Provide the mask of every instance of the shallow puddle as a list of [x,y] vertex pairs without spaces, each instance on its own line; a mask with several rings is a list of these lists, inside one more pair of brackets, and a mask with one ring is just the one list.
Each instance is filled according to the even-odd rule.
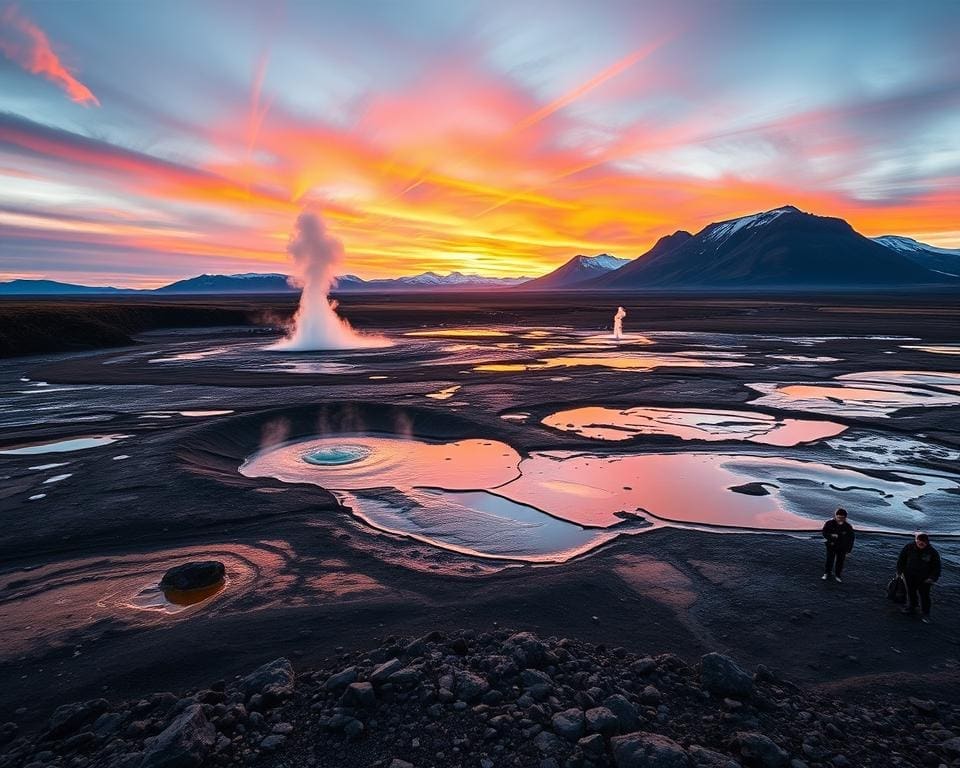
[[479,328],[459,328],[457,329],[439,329],[414,331],[406,332],[404,336],[417,337],[458,338],[500,338],[509,336],[511,334],[499,330]]
[[347,373],[358,370],[358,366],[352,364],[328,361],[284,361],[282,362],[273,362],[255,367],[246,367],[239,370],[263,373],[274,373],[279,372],[295,374],[333,375]]
[[758,383],[746,385],[763,395],[750,403],[775,408],[852,416],[886,417],[901,409],[912,407],[937,407],[960,405],[960,395],[942,391],[859,380],[850,383],[840,382],[833,384],[790,384]]
[[790,362],[807,363],[820,363],[839,362],[840,358],[825,356],[811,356],[799,355],[777,354],[771,354],[766,356],[771,359],[781,360]]
[[946,344],[944,345],[901,345],[901,348],[905,349],[923,351],[931,354],[950,355],[960,355],[960,344]]
[[222,580],[218,583],[198,589],[186,590],[169,589],[165,590],[156,585],[147,585],[131,599],[130,604],[134,607],[145,610],[154,610],[169,614],[179,613],[192,606],[200,604],[221,592],[226,586],[226,580]]
[[232,351],[230,347],[223,346],[209,349],[194,350],[151,359],[146,362],[152,364],[156,364],[197,361],[210,357],[222,355]]
[[600,367],[621,370],[651,370],[662,367],[711,368],[749,367],[752,363],[726,359],[691,358],[678,354],[658,354],[638,353],[583,355],[572,355],[538,359],[530,362],[513,362],[477,365],[473,370],[479,372],[516,372],[546,370],[561,368]]
[[435,400],[449,400],[461,387],[461,385],[452,385],[452,386],[439,390],[439,391],[426,394],[426,397]]
[[735,440],[780,446],[792,446],[834,436],[844,431],[846,426],[835,422],[781,418],[757,412],[653,407],[619,409],[603,407],[585,407],[553,413],[542,420],[543,425],[562,431],[572,432],[586,438],[610,441],[623,441],[643,435],[664,435],[686,440],[716,441]]
[[861,372],[841,375],[836,377],[839,381],[874,382],[911,386],[931,387],[960,393],[960,373],[952,372],[922,371],[889,370],[885,371],[875,371]]
[[89,449],[104,446],[130,437],[132,435],[120,434],[74,438],[41,443],[12,448],[0,449],[0,455],[37,455],[49,453],[62,453]]
[[342,502],[373,528],[413,538],[444,549],[478,557],[523,560],[529,562],[562,562],[591,550],[615,537],[619,532],[588,528],[553,517],[534,507],[485,491],[453,492],[435,489],[408,489],[379,496],[371,493],[338,494]]

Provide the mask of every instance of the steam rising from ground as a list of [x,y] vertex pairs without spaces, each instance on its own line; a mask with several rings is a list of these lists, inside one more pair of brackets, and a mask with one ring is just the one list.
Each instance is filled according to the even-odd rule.
[[614,338],[620,341],[623,337],[623,330],[622,326],[623,320],[626,316],[626,312],[622,306],[618,306],[617,312],[614,317]]
[[296,281],[303,286],[298,309],[294,317],[292,331],[287,338],[271,346],[270,349],[282,351],[307,351],[349,349],[390,346],[390,342],[383,337],[360,334],[353,330],[349,323],[336,314],[337,303],[328,298],[328,293],[344,260],[343,244],[327,232],[324,222],[317,214],[303,211],[297,219],[295,230],[287,249],[293,258]]

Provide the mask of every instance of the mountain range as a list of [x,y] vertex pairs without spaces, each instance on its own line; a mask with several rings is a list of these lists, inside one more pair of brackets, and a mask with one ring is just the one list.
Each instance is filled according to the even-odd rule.
[[791,206],[711,224],[694,234],[682,230],[660,239],[653,248],[616,272],[608,273],[578,285],[577,289],[656,290],[733,290],[862,289],[960,285],[954,274],[960,270],[934,269],[929,265],[953,258],[955,266],[960,268],[960,255],[939,254],[919,242],[908,256],[903,245],[874,241],[858,233],[843,219],[811,215]]
[[[0,283],[0,295],[36,296],[41,295],[58,296],[81,295],[174,295],[259,294],[299,293],[299,288],[291,284],[286,275],[278,273],[246,273],[233,275],[213,275],[205,274],[182,280],[151,290],[126,289],[110,287],[93,287],[49,280],[14,280]],[[531,279],[526,277],[504,278],[467,275],[457,272],[444,275],[427,272],[417,275],[397,278],[366,280],[354,275],[346,275],[338,278],[334,292],[411,292],[444,289],[469,290],[482,290],[498,287],[513,287]]]
[[[890,235],[870,239],[858,233],[843,219],[812,215],[789,205],[759,213],[710,224],[694,234],[681,230],[659,239],[649,251],[630,261],[604,253],[594,256],[576,255],[552,272],[536,278],[502,278],[452,273],[443,276],[433,272],[398,278],[365,280],[352,274],[339,277],[334,292],[403,292],[505,288],[530,291],[580,290],[783,290],[828,289],[844,290],[960,287],[960,251],[934,247],[906,237]],[[296,293],[285,275],[276,273],[234,275],[201,275],[148,291],[77,285],[48,280],[14,280],[0,284],[0,295],[191,294]]]

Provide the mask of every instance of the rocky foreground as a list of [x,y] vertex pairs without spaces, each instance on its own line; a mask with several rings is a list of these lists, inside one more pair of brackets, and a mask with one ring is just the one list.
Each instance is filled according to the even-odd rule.
[[367,653],[344,654],[321,669],[296,673],[288,660],[280,658],[239,679],[184,694],[160,693],[114,706],[102,699],[60,706],[38,732],[22,736],[13,722],[0,726],[0,768],[43,767],[187,768],[240,765],[299,766],[380,766],[388,768],[535,766],[539,768],[642,768],[748,767],[781,768],[864,766],[960,766],[960,705],[887,696],[854,703],[804,691],[761,665],[752,675],[721,654],[707,654],[693,665],[674,655],[640,657],[617,648],[501,630],[491,633],[431,634],[411,642],[392,638]]

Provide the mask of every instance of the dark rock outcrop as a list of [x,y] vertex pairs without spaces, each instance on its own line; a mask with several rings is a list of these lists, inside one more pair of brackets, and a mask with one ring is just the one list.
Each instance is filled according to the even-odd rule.
[[225,578],[225,565],[219,561],[196,561],[176,566],[166,571],[159,584],[160,588],[164,590],[173,590],[186,591],[206,588],[222,583]]

